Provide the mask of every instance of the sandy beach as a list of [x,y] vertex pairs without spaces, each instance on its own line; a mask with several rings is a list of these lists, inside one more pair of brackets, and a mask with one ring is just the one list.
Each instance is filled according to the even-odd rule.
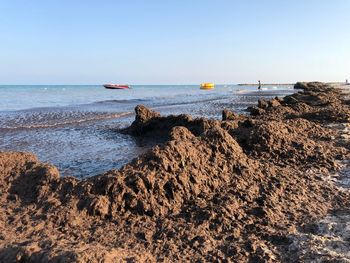
[[80,180],[74,177],[61,177],[56,167],[40,162],[34,154],[15,152],[0,152],[0,262],[129,262],[184,261],[295,262],[299,261],[308,262],[334,260],[350,261],[348,239],[348,217],[349,189],[347,168],[349,156],[349,101],[345,91],[348,87],[316,83],[297,83],[296,88],[304,90],[286,97],[259,101],[258,105],[248,108],[250,115],[241,115],[224,108],[221,121],[202,118],[193,118],[189,115],[164,116],[141,105],[136,107],[136,119],[129,128],[118,131],[140,137],[165,141],[117,170],[112,170],[100,175]]

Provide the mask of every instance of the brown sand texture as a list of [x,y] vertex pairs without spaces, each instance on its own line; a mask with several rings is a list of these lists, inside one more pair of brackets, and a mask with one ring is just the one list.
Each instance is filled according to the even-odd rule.
[[[120,132],[148,138],[164,138],[164,143],[157,146],[118,170],[112,170],[100,175],[80,180],[73,177],[62,177],[54,166],[40,162],[33,154],[16,152],[0,152],[0,262],[229,262],[348,262],[350,245],[346,236],[349,232],[340,231],[350,216],[346,213],[349,203],[349,191],[347,186],[340,185],[339,176],[345,168],[349,155],[349,142],[346,132],[349,127],[350,102],[344,89],[317,82],[307,83],[297,83],[294,87],[303,90],[292,95],[267,101],[260,100],[257,106],[249,108],[250,116],[236,114],[228,109],[223,110],[222,121],[196,118],[186,115],[164,117],[142,105],[136,107],[136,118],[130,127]],[[333,239],[343,241],[333,248],[326,242],[331,234]],[[327,222],[335,223],[324,228]]]

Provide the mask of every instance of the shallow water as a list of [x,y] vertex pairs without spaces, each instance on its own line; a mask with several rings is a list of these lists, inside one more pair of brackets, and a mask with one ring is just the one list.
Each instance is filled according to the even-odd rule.
[[258,99],[262,97],[271,98],[277,96],[283,96],[294,92],[291,86],[277,87],[266,87],[261,91],[257,91],[256,87],[229,85],[219,85],[213,90],[200,90],[197,85],[165,86],[135,86],[130,90],[108,90],[100,86],[0,86],[0,150],[26,151],[33,152],[43,161],[52,163],[57,166],[63,175],[71,175],[82,177],[94,175],[112,169],[116,169],[145,151],[153,145],[141,139],[121,134],[115,130],[130,125],[134,118],[133,110],[136,105],[143,104],[156,110],[166,115],[185,113],[198,117],[221,118],[222,109],[226,107],[238,112],[243,112],[245,108],[256,103]]

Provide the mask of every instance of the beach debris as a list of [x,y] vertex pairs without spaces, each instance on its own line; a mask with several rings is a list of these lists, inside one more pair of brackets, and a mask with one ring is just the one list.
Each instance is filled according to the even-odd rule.
[[238,114],[234,113],[235,112],[228,110],[230,109],[224,109],[222,113],[222,119],[223,121],[230,120],[237,120],[237,118],[239,118]]
[[[188,115],[166,116],[140,105],[135,108],[136,117],[131,126],[123,131],[136,136],[165,137],[165,141],[118,170],[112,170],[100,175],[83,179],[72,177],[60,177],[56,167],[42,163],[31,153],[0,152],[0,262],[36,262],[40,261],[67,262],[110,262],[127,261],[134,262],[179,261],[296,262],[303,258],[305,251],[301,246],[312,241],[295,239],[301,229],[313,231],[312,224],[331,210],[343,208],[350,200],[350,194],[327,179],[330,173],[339,170],[341,161],[349,158],[349,145],[340,138],[342,134],[335,126],[347,122],[350,116],[349,107],[340,90],[321,83],[298,84],[304,91],[279,99],[260,102],[258,106],[252,107],[250,116],[236,114],[225,108],[222,121],[194,118]],[[307,260],[318,260],[316,254]]]

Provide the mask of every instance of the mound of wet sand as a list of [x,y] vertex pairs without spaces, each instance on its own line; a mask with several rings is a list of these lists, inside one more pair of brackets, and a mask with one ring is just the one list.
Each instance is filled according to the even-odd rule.
[[338,130],[328,129],[327,125],[347,121],[350,115],[349,106],[340,91],[322,83],[303,84],[303,92],[269,101],[260,101],[257,107],[251,108],[252,116],[238,115],[225,108],[222,121],[200,118],[194,119],[188,115],[170,116],[165,117],[141,105],[136,108],[136,119],[130,127],[123,131],[135,136],[164,137],[165,143],[157,146],[118,170],[113,170],[101,175],[81,180],[71,177],[61,177],[55,167],[40,162],[34,155],[26,153],[0,152],[0,262],[53,262],[186,261],[228,261],[253,262],[294,261],[299,259],[291,237],[296,230],[325,215],[329,210],[343,207],[349,200],[349,194],[325,180],[329,172],[339,169],[338,161],[348,158],[348,144],[339,145]]

